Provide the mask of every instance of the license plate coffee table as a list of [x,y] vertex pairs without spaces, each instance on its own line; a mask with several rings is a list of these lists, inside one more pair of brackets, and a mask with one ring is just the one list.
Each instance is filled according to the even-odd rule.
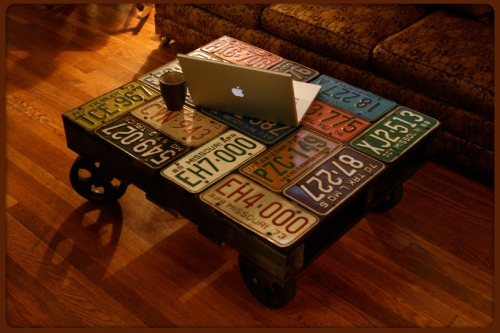
[[200,233],[220,245],[225,244],[239,252],[239,268],[245,284],[258,301],[270,308],[278,308],[295,298],[297,275],[334,242],[371,211],[386,211],[402,199],[404,181],[423,165],[431,153],[439,122],[420,113],[286,59],[227,36],[223,37],[194,51],[190,55],[290,73],[294,79],[317,83],[323,87],[298,128],[194,107],[188,94],[184,111],[173,112],[167,109],[159,94],[157,79],[164,71],[181,71],[176,60],[65,113],[63,119],[68,147],[79,155],[70,171],[70,180],[75,190],[86,199],[102,203],[119,200],[129,184],[133,184],[145,192],[146,198],[164,209],[174,210],[197,225]]

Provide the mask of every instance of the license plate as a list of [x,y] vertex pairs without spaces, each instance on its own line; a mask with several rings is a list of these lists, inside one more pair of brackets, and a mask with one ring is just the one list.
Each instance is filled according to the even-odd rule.
[[367,121],[318,100],[314,100],[314,101],[304,117],[301,124],[316,130],[339,141],[344,142],[348,141],[354,137],[371,124],[371,123]]
[[279,192],[293,180],[317,162],[335,150],[340,144],[310,130],[303,128],[298,131],[274,146],[263,154],[240,168],[240,172],[273,191]]
[[191,193],[197,193],[201,191],[237,168],[241,165],[261,152],[265,150],[265,146],[254,140],[234,130],[229,130],[220,136],[191,152],[181,159],[173,163],[166,168],[162,170],[161,174],[168,179],[179,185]]
[[405,107],[398,107],[396,110],[389,114],[357,137],[351,142],[351,146],[373,157],[386,163],[394,162],[397,158],[414,145],[428,133],[440,124],[437,120]]
[[189,148],[180,142],[161,133],[133,116],[127,115],[114,121],[98,129],[96,134],[124,152],[142,162],[153,169],[157,169],[176,159],[187,152]]
[[200,195],[200,199],[236,222],[270,242],[282,247],[289,246],[298,240],[319,222],[318,217],[295,205],[287,200],[238,174],[231,174],[220,182]]
[[195,50],[187,54],[190,56],[196,57],[208,60],[212,60],[217,61],[227,62],[227,61],[205,52],[198,48],[198,49]]
[[384,168],[384,164],[369,157],[348,147],[342,149],[334,155],[312,169],[306,174],[284,190],[284,195],[315,213],[324,216],[330,213],[344,201],[356,192],[372,179],[378,173]]
[[88,131],[92,131],[118,117],[128,112],[134,108],[147,102],[159,96],[159,93],[147,85],[134,81],[127,84],[80,106],[65,113],[64,116],[81,126]]
[[310,68],[289,60],[285,60],[274,67],[270,70],[285,73],[291,74],[293,80],[304,82],[310,81],[319,76],[319,72]]
[[180,111],[176,111],[168,110],[162,97],[160,97],[149,103],[133,110],[132,114],[160,131],[169,135],[189,146],[193,147],[197,147],[212,139],[226,130],[228,126],[215,120],[208,116],[186,106]]
[[251,45],[227,36],[224,36],[200,48],[201,51],[214,55],[229,62],[257,68],[267,69],[272,67],[281,62],[283,58],[270,52]]
[[317,84],[322,86],[321,90],[317,97],[317,99],[369,121],[374,121],[378,119],[396,106],[395,102],[382,98],[374,94],[352,86],[339,80],[333,78],[326,75],[323,75],[311,83]]
[[[181,72],[182,74],[182,69],[179,64],[178,60],[174,60],[138,78],[138,81],[143,82],[148,85],[152,87],[158,91],[160,91],[160,84],[159,80],[162,75],[167,72]],[[188,106],[195,107],[191,97],[190,93],[188,88],[187,92],[185,102]]]
[[241,116],[228,113],[207,108],[202,108],[200,111],[220,121],[245,134],[267,145],[273,144],[282,139],[296,129],[290,126],[285,125]]

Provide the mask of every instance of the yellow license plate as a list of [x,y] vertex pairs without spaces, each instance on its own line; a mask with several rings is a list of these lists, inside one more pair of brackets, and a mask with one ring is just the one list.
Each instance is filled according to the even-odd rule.
[[231,174],[209,189],[200,194],[200,199],[236,222],[267,240],[281,247],[289,246],[298,240],[320,221],[318,217],[295,205],[287,200],[238,174]]
[[182,111],[176,111],[168,110],[162,97],[160,97],[145,105],[137,108],[132,111],[135,116],[164,133],[171,136],[189,146],[196,147],[212,139],[226,130],[228,126],[212,118],[186,106]]
[[300,124],[311,128],[335,139],[342,142],[345,142],[350,140],[371,124],[370,122],[362,119],[325,103],[315,99]]
[[118,117],[128,112],[134,108],[147,102],[159,96],[159,93],[145,84],[134,81],[121,87],[111,91],[82,105],[79,107],[66,112],[64,116],[76,123],[88,131],[92,131]]
[[251,161],[240,168],[240,172],[273,191],[279,192],[289,183],[300,175],[317,162],[335,150],[341,144],[324,136],[305,128],[303,128],[288,137],[268,150],[257,158]]

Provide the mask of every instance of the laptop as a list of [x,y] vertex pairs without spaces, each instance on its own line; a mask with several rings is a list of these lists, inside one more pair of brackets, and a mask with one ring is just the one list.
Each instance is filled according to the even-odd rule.
[[290,74],[278,72],[241,65],[178,54],[178,60],[182,69],[193,103],[198,107],[205,107],[224,112],[292,126],[298,126],[320,90],[322,86],[293,80]]

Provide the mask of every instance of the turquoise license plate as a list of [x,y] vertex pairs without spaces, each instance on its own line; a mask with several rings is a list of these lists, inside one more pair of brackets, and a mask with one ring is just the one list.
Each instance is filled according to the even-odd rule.
[[311,83],[321,85],[321,90],[317,97],[317,99],[371,122],[375,121],[397,106],[395,102],[382,98],[374,94],[352,86],[339,80],[333,78],[326,75],[322,75]]
[[435,119],[405,107],[399,107],[350,142],[351,146],[383,162],[388,163],[394,162],[400,156],[414,145],[426,135],[439,125],[439,122]]
[[295,130],[295,127],[285,125],[267,121],[245,117],[207,108],[201,108],[201,112],[219,121],[224,123],[237,130],[267,145],[273,144],[282,139]]

